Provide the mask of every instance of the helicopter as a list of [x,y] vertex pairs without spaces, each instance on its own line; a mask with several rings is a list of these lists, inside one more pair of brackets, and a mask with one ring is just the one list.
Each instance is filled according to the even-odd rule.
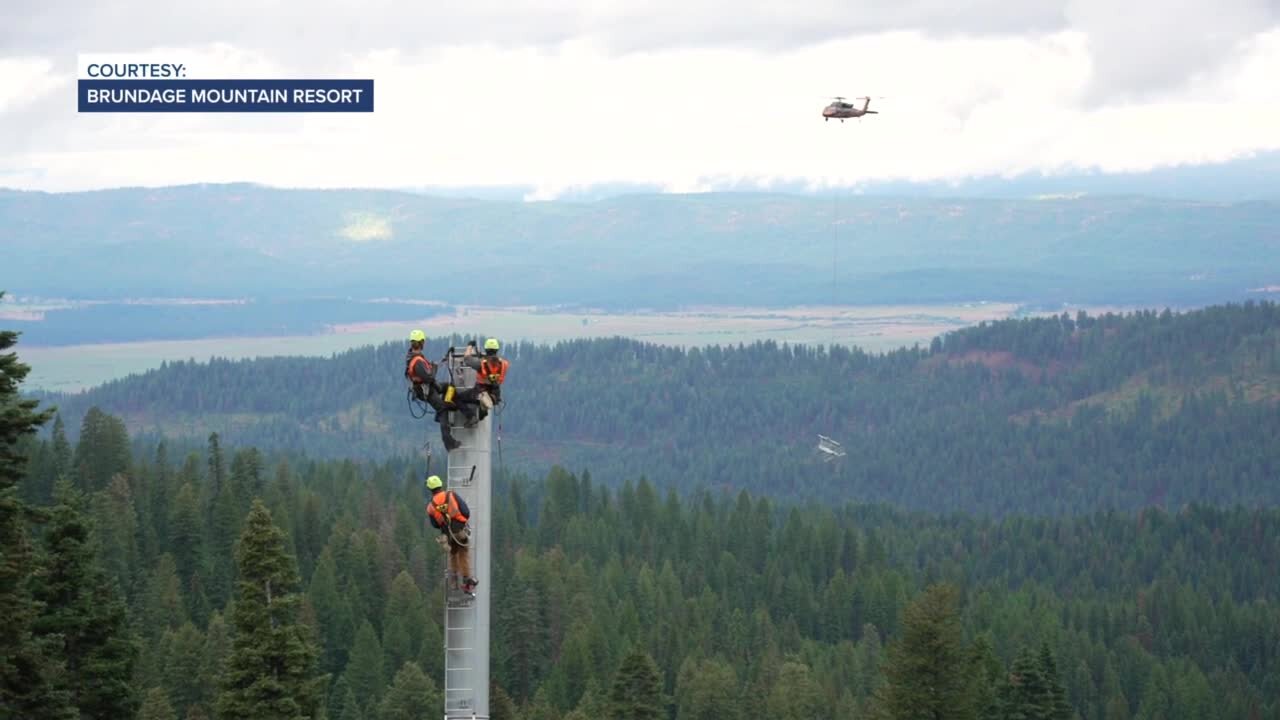
[[859,118],[867,114],[878,114],[878,112],[869,110],[870,97],[855,98],[865,100],[863,105],[860,109],[851,103],[845,102],[843,96],[836,96],[833,102],[823,109],[824,122],[834,117],[842,121],[847,118]]

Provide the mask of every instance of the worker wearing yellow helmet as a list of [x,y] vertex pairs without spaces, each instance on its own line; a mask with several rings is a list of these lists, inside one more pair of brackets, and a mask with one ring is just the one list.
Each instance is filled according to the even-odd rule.
[[442,439],[448,452],[459,447],[461,443],[453,437],[446,412],[452,408],[445,398],[450,388],[442,387],[435,377],[438,367],[424,356],[426,336],[422,330],[416,329],[410,333],[410,346],[406,356],[405,377],[411,384],[411,391],[419,401],[427,403],[436,412],[435,420],[440,424]]
[[481,360],[480,366],[477,372],[477,383],[485,386],[492,395],[495,403],[500,401],[500,388],[504,381],[509,367],[509,361],[499,356],[500,345],[497,339],[492,337],[485,340],[485,355]]
[[441,545],[449,551],[448,568],[455,581],[460,581],[463,592],[472,595],[478,582],[472,575],[469,553],[469,529],[470,511],[465,501],[453,491],[444,489],[442,479],[437,475],[430,475],[425,482],[431,495],[431,499],[427,506],[427,511],[431,524],[441,532]]
[[484,353],[481,357],[474,354],[476,344],[474,340],[470,342],[464,355],[463,363],[476,371],[475,387],[466,391],[465,400],[479,402],[480,410],[478,420],[482,420],[495,405],[501,402],[501,387],[504,382],[509,366],[509,361],[499,355],[500,343],[495,337],[489,337],[484,344]]
[[[410,334],[410,346],[406,356],[405,377],[415,384],[415,390],[420,386],[432,387],[435,383],[436,366],[423,355],[426,338],[424,331],[415,328]],[[422,400],[421,393],[417,393]]]

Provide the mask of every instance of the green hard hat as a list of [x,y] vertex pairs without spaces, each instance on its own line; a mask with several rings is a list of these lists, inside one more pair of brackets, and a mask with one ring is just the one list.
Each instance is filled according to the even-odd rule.
[[499,350],[499,343],[497,339],[491,337],[486,340],[484,347],[487,350],[492,350],[496,351]]
[[426,488],[434,490],[440,489],[443,485],[441,478],[437,475],[432,475],[426,479]]
[[425,342],[426,336],[424,332],[419,329],[414,329],[410,334],[410,340],[416,342]]

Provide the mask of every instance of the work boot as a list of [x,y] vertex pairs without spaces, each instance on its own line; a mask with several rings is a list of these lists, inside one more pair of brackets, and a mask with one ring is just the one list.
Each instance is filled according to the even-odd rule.
[[465,578],[462,588],[465,593],[474,595],[475,588],[478,582],[475,578]]
[[462,443],[451,437],[445,440],[445,446],[447,451],[452,451],[456,449],[462,445]]

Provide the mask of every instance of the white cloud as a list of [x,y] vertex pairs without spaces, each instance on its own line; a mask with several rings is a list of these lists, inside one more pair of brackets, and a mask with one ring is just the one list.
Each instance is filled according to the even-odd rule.
[[1095,101],[1140,99],[1179,89],[1198,74],[1213,71],[1238,57],[1238,52],[1257,32],[1280,24],[1280,2],[1271,0],[1154,0],[1066,0],[1065,15],[1070,24],[1087,35],[1090,55],[1096,71],[1090,87],[1090,98]]
[[[438,12],[392,10],[388,1],[351,9],[335,0],[323,1],[307,26],[277,3],[257,12],[213,5],[198,21],[154,8],[152,37],[163,37],[169,47],[127,46],[130,28],[114,14],[85,7],[61,36],[47,29],[66,14],[46,3],[32,7],[17,48],[34,54],[0,61],[0,184],[56,190],[192,182],[251,181],[288,186],[531,185],[536,200],[597,183],[646,183],[684,191],[742,179],[823,185],[871,178],[942,179],[977,174],[1080,168],[1131,170],[1225,158],[1280,147],[1280,29],[1253,33],[1276,17],[1274,0],[1230,0],[1216,9],[1136,0],[1131,9],[1154,18],[1145,32],[1116,19],[1126,14],[1098,0],[1027,3],[982,2],[964,8],[930,0],[865,7],[857,13],[838,3],[724,5],[664,0],[641,15],[620,1],[576,8],[549,1],[481,4]],[[375,78],[376,113],[344,115],[100,115],[75,113],[74,86],[60,57],[38,54],[75,44],[74,52],[133,51],[168,56],[191,67],[194,76],[300,77],[323,75]],[[881,114],[843,123],[822,121],[820,108],[834,95],[870,95]],[[420,37],[448,36],[449,44],[426,45]],[[1204,38],[1184,38],[1199,23]]]
[[70,74],[60,75],[53,72],[53,62],[39,57],[24,57],[6,58],[0,57],[0,100],[0,115],[13,114],[70,83],[72,78]]
[[722,0],[593,0],[584,3],[561,0],[471,0],[455,3],[407,3],[400,0],[313,0],[303,3],[226,0],[216,3],[145,0],[116,0],[110,4],[83,0],[6,0],[12,16],[0,25],[0,47],[58,53],[136,51],[161,39],[167,44],[190,45],[225,42],[252,49],[268,50],[294,60],[320,58],[342,52],[397,48],[429,49],[442,44],[517,46],[550,46],[581,37],[603,42],[612,53],[687,47],[789,48],[861,33],[917,29],[942,32],[1013,33],[1063,29],[1063,0],[974,0],[960,5],[948,0],[879,0],[850,3],[845,0],[756,0],[749,2]]

